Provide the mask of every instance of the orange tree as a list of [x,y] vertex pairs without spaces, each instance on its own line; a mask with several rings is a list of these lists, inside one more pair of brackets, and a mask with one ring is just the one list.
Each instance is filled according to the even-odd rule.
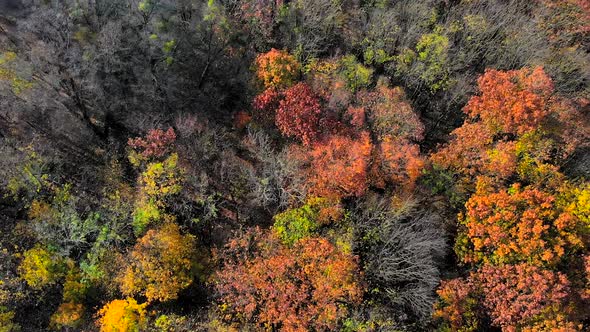
[[310,166],[307,170],[313,194],[324,197],[341,197],[361,196],[368,188],[369,167],[372,149],[372,144],[368,132],[363,131],[356,137],[338,135],[330,136],[312,146],[310,150],[291,149],[291,158],[301,158],[308,161]]
[[567,155],[588,136],[588,125],[582,122],[583,117],[576,109],[574,103],[561,97],[554,92],[552,80],[541,67],[509,71],[487,70],[478,80],[479,95],[472,97],[464,108],[467,117],[463,126],[452,132],[452,141],[432,156],[433,163],[452,170],[467,179],[482,174],[495,177],[499,179],[505,179],[516,173],[520,162],[534,162],[539,164],[556,160]]
[[521,262],[530,262],[536,265],[556,266],[566,254],[572,253],[585,247],[584,240],[590,230],[590,226],[578,217],[574,211],[566,206],[560,193],[554,193],[529,186],[522,188],[516,183],[509,189],[491,193],[479,192],[472,196],[466,204],[466,212],[460,216],[460,223],[464,227],[457,240],[456,250],[460,258],[467,263],[486,263],[497,264]]
[[257,236],[261,231],[257,229],[230,241],[223,255],[225,263],[215,277],[215,287],[219,297],[219,307],[225,319],[238,321],[288,331],[332,330],[338,327],[341,320],[347,316],[349,306],[360,302],[363,293],[361,278],[355,257],[342,252],[324,238],[304,238],[294,244],[291,248],[284,246],[272,232]]
[[353,124],[361,123],[363,118],[366,118],[369,127],[375,138],[371,174],[372,183],[378,187],[384,187],[386,183],[392,183],[398,185],[406,190],[412,189],[424,166],[424,160],[420,153],[420,149],[417,143],[423,139],[424,127],[419,117],[413,110],[402,89],[398,87],[390,88],[381,81],[374,91],[360,91],[357,95],[357,100],[361,107],[348,110]]

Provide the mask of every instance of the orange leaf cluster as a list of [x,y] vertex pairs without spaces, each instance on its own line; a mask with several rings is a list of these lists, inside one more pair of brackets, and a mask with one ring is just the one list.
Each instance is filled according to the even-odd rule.
[[139,304],[133,299],[129,298],[125,300],[115,300],[106,304],[98,313],[99,318],[97,322],[101,332],[134,332],[143,330],[147,327],[146,304]]
[[356,258],[342,252],[324,238],[308,238],[300,240],[291,248],[281,245],[270,233],[259,242],[251,243],[249,238],[233,239],[229,245],[230,252],[237,250],[243,254],[254,246],[256,251],[247,258],[230,259],[216,276],[216,289],[221,296],[222,306],[231,320],[240,317],[244,320],[274,329],[279,328],[284,331],[334,330],[342,318],[347,316],[346,304],[360,303],[362,293],[362,288]]
[[531,70],[527,69],[508,71],[501,71],[488,69],[477,81],[481,95],[472,97],[464,109],[470,120],[479,119],[481,123],[494,132],[521,134],[537,128],[544,119],[552,110],[548,109],[553,91],[552,81],[540,66]]
[[360,196],[365,192],[368,186],[368,175],[372,146],[368,132],[361,132],[357,138],[346,137],[337,135],[329,137],[313,146],[309,154],[311,160],[310,173],[310,182],[312,186],[312,192],[317,195],[325,197],[341,197]]
[[578,231],[583,226],[578,218],[570,213],[560,210],[555,201],[555,197],[549,193],[530,187],[521,189],[519,185],[514,185],[511,189],[488,194],[484,193],[477,193],[470,198],[466,205],[465,217],[460,221],[466,228],[467,244],[458,241],[457,250],[463,261],[470,263],[484,262],[497,264],[527,261],[537,264],[550,266],[558,263],[565,254],[583,246],[582,240]]
[[[582,141],[589,136],[588,126],[583,122],[581,113],[576,110],[576,103],[559,97],[554,92],[552,81],[540,66],[533,69],[525,69],[510,71],[487,70],[478,80],[480,95],[472,97],[464,109],[467,118],[463,126],[453,131],[451,142],[430,157],[436,164],[453,170],[469,178],[479,175],[493,176],[499,179],[506,179],[516,172],[521,158],[527,154],[535,157],[535,152],[539,152],[538,162],[545,162],[550,155],[542,151],[553,151],[554,157],[563,157],[572,152],[574,146],[579,146]],[[527,150],[517,149],[520,141],[534,135],[536,140],[528,142]]]
[[413,190],[417,179],[418,179],[425,164],[424,158],[420,154],[420,150],[419,146],[404,139],[397,139],[393,140],[386,137],[377,147],[376,156],[373,161],[374,166],[373,171],[373,180],[377,187],[383,187],[386,181],[393,182],[407,192]]

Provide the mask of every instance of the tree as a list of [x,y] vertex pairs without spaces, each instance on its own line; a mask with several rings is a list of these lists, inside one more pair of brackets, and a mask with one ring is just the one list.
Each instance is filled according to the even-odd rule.
[[465,263],[484,263],[499,264],[523,262],[530,262],[537,265],[554,266],[559,263],[566,254],[577,251],[585,246],[584,237],[588,226],[570,212],[564,210],[554,194],[532,187],[525,187],[515,184],[507,190],[489,193],[475,193],[466,204],[466,213],[460,218],[460,222],[464,227],[464,232],[459,235],[456,242],[456,252]]
[[363,261],[365,268],[365,277],[369,284],[369,289],[376,289],[375,297],[392,308],[392,314],[396,321],[404,321],[411,317],[429,318],[432,313],[433,305],[436,299],[434,292],[439,284],[442,267],[441,262],[449,250],[444,233],[441,229],[440,217],[430,211],[424,211],[421,203],[411,200],[395,204],[388,199],[367,195],[352,215],[358,237],[364,239],[358,244],[363,247]]
[[[356,62],[356,60],[352,57],[350,70],[349,74],[352,81],[347,82],[343,68],[342,58],[316,59],[311,59],[305,67],[305,79],[312,89],[322,100],[326,102],[326,107],[331,110],[339,110],[348,107],[352,101],[353,93],[350,87],[351,84],[358,84],[354,81],[357,74],[361,75],[365,72],[358,73],[355,70],[357,64],[362,72],[364,67]],[[360,78],[365,80],[358,85],[369,85],[370,75]]]
[[441,330],[446,331],[466,332],[477,331],[480,324],[480,315],[478,307],[478,301],[476,297],[473,282],[462,278],[458,278],[449,280],[442,281],[437,291],[437,295],[439,296],[439,300],[435,307],[434,317],[443,321]]
[[292,248],[284,247],[272,233],[258,237],[251,233],[244,236],[232,239],[228,244],[223,267],[215,276],[215,285],[219,298],[221,313],[229,320],[240,320],[258,325],[288,331],[295,331],[335,329],[343,318],[347,316],[347,307],[359,303],[362,296],[362,283],[355,257],[344,253],[323,238],[307,238],[296,242]]
[[145,309],[147,304],[138,304],[133,298],[128,298],[124,300],[114,300],[108,303],[99,310],[98,315],[99,317],[97,323],[101,332],[138,332],[144,330],[147,326],[147,313]]
[[422,174],[422,170],[425,164],[425,159],[421,156],[419,146],[402,139],[392,140],[386,137],[376,148],[376,156],[373,161],[373,183],[378,187],[384,187],[385,182],[393,183],[404,192],[410,192],[414,189],[416,181]]
[[28,216],[31,222],[30,226],[39,240],[45,245],[52,247],[60,255],[65,257],[78,250],[84,250],[91,246],[91,238],[98,233],[99,229],[100,214],[93,212],[88,213],[84,216],[80,215],[77,210],[79,199],[72,192],[72,188],[71,184],[67,184],[62,187],[54,187],[50,188],[51,196],[46,200],[40,198],[33,200],[28,212]]
[[492,176],[502,180],[507,178],[516,172],[520,162],[527,162],[527,157],[539,164],[556,161],[570,154],[573,150],[572,146],[577,146],[588,137],[587,125],[577,123],[576,119],[584,118],[575,109],[568,100],[554,93],[553,82],[540,66],[533,69],[524,68],[520,70],[500,71],[489,69],[477,80],[480,94],[471,98],[463,110],[468,116],[462,127],[453,130],[451,142],[430,157],[436,164],[449,168],[467,178],[482,174]]
[[357,98],[361,107],[365,109],[371,130],[381,140],[388,138],[393,139],[404,139],[415,142],[421,141],[424,137],[424,125],[421,123],[419,115],[415,113],[402,88],[398,87],[389,88],[384,80],[380,80],[374,91],[363,90],[357,94]]
[[[447,89],[451,83],[449,77],[449,50],[450,42],[445,29],[441,26],[436,26],[431,31],[420,36],[415,45],[415,52],[410,46],[399,50],[399,54],[391,58],[396,61],[396,74],[403,77],[409,86],[415,88],[419,88],[425,85],[433,94],[438,91]],[[386,55],[381,56],[387,59]]]
[[267,0],[263,1],[243,1],[234,15],[239,15],[240,19],[248,23],[247,29],[248,33],[255,36],[254,40],[257,44],[266,45],[271,44],[277,37],[273,32],[278,24],[278,20],[280,16],[279,12],[283,5],[283,1],[279,0]]
[[[445,148],[433,155],[433,160],[437,163],[451,168],[463,174],[474,175],[484,173],[498,173],[503,177],[509,176],[515,171],[516,163],[514,148],[507,145],[512,139],[538,128],[549,113],[548,105],[552,92],[552,84],[550,79],[541,68],[537,68],[533,71],[527,70],[503,72],[495,70],[488,70],[478,80],[478,85],[481,95],[472,97],[463,110],[468,117],[464,125],[453,132],[453,140]],[[503,155],[501,159],[503,166],[499,168],[500,172],[496,171],[495,160],[490,157],[489,152],[499,147]]]
[[279,102],[279,106],[276,112],[275,122],[277,126],[285,136],[294,137],[303,142],[304,146],[316,141],[319,137],[320,131],[320,122],[322,111],[319,99],[315,95],[309,86],[304,83],[298,83],[284,92],[284,98]]
[[[565,275],[526,264],[506,265],[495,267],[486,265],[480,269],[471,277],[480,286],[484,299],[482,303],[490,315],[494,325],[500,327],[504,330],[515,330],[525,327],[533,327],[538,322],[559,318],[555,317],[568,312],[565,307],[569,292],[569,282]],[[569,323],[564,323],[564,327]]]
[[273,88],[270,88],[265,90],[254,98],[252,105],[255,111],[258,111],[261,115],[266,115],[270,114],[274,115],[274,113],[278,107],[281,99],[282,95],[278,90]]
[[48,250],[40,246],[37,246],[26,251],[23,255],[23,259],[18,268],[19,274],[27,283],[31,288],[38,289],[57,283],[63,276],[63,265],[62,258]]
[[544,18],[544,26],[550,33],[552,42],[562,43],[566,46],[577,46],[580,44],[588,49],[590,40],[590,5],[586,2],[582,0],[544,0],[542,3],[548,10]]
[[579,326],[571,319],[571,311],[569,306],[570,294],[570,283],[564,274],[545,269],[526,263],[512,265],[508,264],[499,266],[485,265],[471,273],[466,279],[460,278],[442,282],[437,292],[441,299],[436,306],[435,317],[443,320],[445,327],[452,331],[473,331],[483,327],[484,312],[490,316],[492,325],[506,331],[541,331],[552,330],[557,327],[564,331],[579,331]]
[[[372,146],[368,133],[364,131],[354,138],[336,135],[326,138],[322,141],[315,144],[309,152],[304,153],[303,158],[308,158],[310,161],[310,166],[308,170],[311,187],[311,191],[315,194],[322,197],[341,197],[360,196],[368,189],[368,175]],[[294,152],[293,157],[297,158]]]
[[50,325],[56,329],[69,328],[77,328],[82,324],[86,307],[84,304],[86,293],[90,285],[89,281],[83,279],[82,271],[76,266],[74,261],[68,260],[66,263],[69,269],[65,277],[65,281],[63,285],[62,298],[62,302],[59,306],[56,312],[53,313],[50,320]]
[[250,171],[249,182],[250,194],[256,205],[262,206],[273,214],[290,206],[304,202],[306,194],[306,188],[304,176],[300,170],[301,166],[300,161],[294,158],[290,158],[287,149],[280,151],[276,151],[269,136],[261,131],[249,131],[246,147],[258,161],[257,167]]
[[149,230],[143,237],[139,239],[133,249],[128,255],[128,262],[118,279],[122,293],[130,296],[138,294],[146,297],[148,302],[173,300],[177,298],[180,291],[192,284],[196,266],[195,257],[195,238],[191,235],[184,235],[180,233],[179,226],[173,223],[167,223],[156,229]]
[[431,33],[423,34],[416,45],[416,52],[417,70],[421,78],[427,85],[433,91],[444,89],[449,85],[448,76],[448,59],[449,41],[448,37],[443,34],[440,28]]
[[141,173],[139,180],[140,187],[139,196],[135,204],[135,208],[133,212],[133,226],[136,234],[140,234],[145,231],[146,227],[151,223],[163,220],[169,220],[173,217],[164,213],[170,198],[178,194],[182,190],[183,174],[183,169],[178,166],[178,155],[174,153],[161,162],[154,162],[147,164],[145,171]]
[[291,246],[298,241],[304,238],[312,236],[322,225],[337,221],[341,218],[343,213],[341,205],[336,201],[332,199],[322,198],[309,198],[306,204],[300,207],[287,210],[274,216],[274,222],[273,229],[285,245]]
[[65,302],[60,305],[55,313],[51,317],[51,325],[56,329],[60,330],[66,328],[78,328],[81,324],[85,309],[84,305],[80,303],[70,302]]
[[495,133],[507,133],[519,135],[537,128],[541,123],[553,111],[549,108],[553,90],[553,84],[551,79],[540,66],[533,69],[525,69],[506,72],[488,69],[477,81],[481,95],[472,97],[463,110],[470,119],[480,119],[480,123],[486,126]]
[[296,59],[287,52],[282,50],[278,50],[273,48],[269,52],[258,55],[255,61],[256,65],[256,76],[262,83],[265,88],[276,88],[280,89],[287,88],[295,83],[299,75],[300,65]]
[[145,138],[139,137],[133,139],[129,137],[127,145],[133,149],[129,155],[129,160],[133,165],[138,166],[143,161],[157,160],[170,154],[176,139],[176,134],[173,128],[169,127],[168,130],[164,131],[160,129],[153,129],[149,131]]
[[372,183],[378,187],[384,187],[386,183],[393,183],[408,192],[412,190],[417,179],[421,174],[422,169],[425,163],[423,158],[420,154],[420,148],[416,143],[423,139],[424,127],[418,116],[413,110],[405,95],[404,91],[399,87],[389,88],[385,81],[380,81],[374,91],[361,91],[356,95],[364,115],[367,119],[372,133],[376,136],[377,140],[373,154]]
[[366,67],[359,63],[353,55],[349,55],[341,58],[340,61],[340,70],[342,74],[346,81],[347,87],[353,92],[357,91],[362,88],[366,88],[371,82],[373,71],[371,68]]

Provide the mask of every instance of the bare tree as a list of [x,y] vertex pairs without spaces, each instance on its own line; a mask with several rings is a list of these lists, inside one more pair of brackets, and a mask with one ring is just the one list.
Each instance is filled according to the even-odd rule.
[[259,205],[263,207],[273,214],[288,207],[290,205],[297,202],[302,202],[306,195],[306,188],[303,177],[299,172],[299,166],[296,161],[287,157],[287,151],[282,151],[278,152],[272,147],[272,143],[268,135],[261,131],[248,130],[248,139],[250,151],[258,162],[257,167],[251,170],[250,177],[251,199],[255,205]]
[[381,289],[384,293],[384,300],[392,306],[399,308],[409,316],[416,316],[422,319],[429,319],[436,298],[435,290],[440,281],[440,273],[441,263],[448,252],[448,247],[445,235],[440,224],[440,218],[432,212],[422,208],[414,201],[405,202],[401,207],[391,208],[389,202],[382,198],[369,198],[359,205],[359,210],[355,216],[356,223],[361,234],[371,234],[375,241],[370,242],[366,254],[366,271],[369,282]]

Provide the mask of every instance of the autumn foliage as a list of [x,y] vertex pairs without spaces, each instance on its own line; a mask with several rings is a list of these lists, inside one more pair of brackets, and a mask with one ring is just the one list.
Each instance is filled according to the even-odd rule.
[[399,87],[390,88],[384,83],[380,83],[374,91],[362,91],[358,93],[359,102],[361,106],[366,114],[372,130],[381,141],[386,138],[395,139],[402,139],[417,142],[423,139],[424,131],[424,126],[406,98],[404,91]]
[[488,310],[494,324],[508,331],[532,325],[531,321],[543,321],[554,317],[564,312],[569,290],[569,282],[565,275],[526,264],[506,265],[500,267],[484,266],[472,277],[480,287],[485,299],[482,303]]
[[531,70],[505,71],[489,70],[478,79],[478,87],[481,94],[472,98],[465,107],[464,111],[470,119],[480,119],[480,123],[495,133],[510,133],[519,135],[538,127],[551,111],[549,107],[553,91],[553,83],[542,68],[538,67]]
[[195,263],[195,240],[193,236],[180,234],[179,226],[173,223],[163,224],[160,228],[150,230],[138,241],[128,256],[128,263],[118,280],[123,294],[128,295],[141,295],[146,297],[148,302],[173,300],[177,298],[179,292],[189,286],[193,282]]
[[[580,140],[588,136],[587,125],[577,123],[575,119],[580,117],[572,107],[571,103],[555,94],[552,80],[541,67],[511,71],[488,70],[478,80],[480,95],[472,97],[463,110],[467,116],[466,122],[452,133],[453,138],[451,142],[432,156],[434,162],[466,176],[489,175],[504,179],[515,173],[524,155],[533,156],[538,163],[546,162],[553,156],[564,156],[572,152],[572,146],[578,145]],[[525,153],[516,151],[520,141],[531,135],[536,135],[536,139]],[[547,153],[549,146],[553,153]],[[533,153],[542,150],[546,153]]]
[[587,138],[587,125],[578,121],[583,118],[572,102],[555,93],[552,79],[540,68],[506,71],[488,70],[478,81],[480,95],[472,97],[464,108],[467,118],[463,126],[454,130],[452,141],[432,156],[434,162],[459,174],[465,182],[470,181],[474,192],[465,204],[465,211],[459,214],[459,227],[455,248],[458,258],[473,269],[467,278],[443,282],[439,290],[440,301],[435,313],[451,330],[464,331],[475,330],[473,317],[490,317],[492,325],[506,331],[577,331],[581,329],[571,302],[573,294],[583,294],[580,284],[571,284],[563,270],[567,264],[582,265],[579,256],[587,251],[589,228],[586,209],[587,183],[568,183],[558,167],[559,159],[568,155]]
[[124,300],[114,300],[106,304],[103,308],[98,311],[98,317],[97,324],[99,327],[101,332],[138,332],[144,329],[147,325],[147,319],[146,304],[138,304],[132,297]]
[[341,136],[335,136],[329,137],[313,146],[313,148],[307,156],[310,160],[311,164],[310,169],[310,182],[312,186],[312,190],[316,195],[328,197],[334,196],[339,197],[360,196],[365,192],[368,186],[369,166],[372,147],[368,132],[361,132],[357,138]]
[[578,46],[581,44],[587,43],[590,37],[590,3],[584,0],[543,0],[543,3],[549,10],[544,24],[551,34],[551,39],[555,42],[564,42],[569,46]]
[[160,158],[169,154],[176,139],[176,134],[173,128],[169,127],[166,131],[159,129],[151,129],[145,137],[129,138],[128,143],[129,147],[131,147],[133,152],[130,156],[130,160],[133,162],[148,161],[154,159]]
[[437,293],[440,301],[436,304],[433,316],[443,321],[443,327],[451,331],[459,331],[464,332],[477,331],[481,318],[477,308],[478,302],[476,297],[473,283],[471,280],[467,280],[460,278],[442,281]]
[[261,81],[265,88],[284,88],[288,87],[294,83],[299,75],[300,65],[296,59],[287,52],[282,50],[278,50],[273,48],[269,52],[258,55],[255,61],[256,67],[256,77]]
[[49,285],[56,283],[58,279],[63,276],[63,270],[62,259],[54,253],[40,246],[37,246],[24,253],[22,262],[20,264],[18,269],[19,273],[29,286],[36,289],[40,289]]
[[276,113],[275,122],[277,126],[285,136],[296,138],[301,141],[307,146],[318,139],[320,126],[321,108],[320,102],[311,89],[304,83],[298,83],[284,92],[284,97],[279,103]]
[[584,247],[583,235],[587,226],[574,215],[563,210],[556,201],[556,196],[538,189],[529,187],[522,188],[518,185],[513,185],[509,190],[487,194],[476,194],[467,202],[465,216],[460,222],[466,227],[465,238],[460,237],[457,243],[457,251],[464,261],[470,263],[484,262],[498,264],[528,261],[540,265],[556,265],[565,254]]
[[480,328],[486,312],[492,320],[492,325],[500,328],[504,331],[543,331],[551,327],[560,327],[567,331],[577,331],[577,325],[567,319],[570,283],[564,274],[541,268],[525,263],[520,264],[496,266],[486,265],[473,272],[465,279],[459,278],[442,282],[438,292],[440,299],[435,308],[434,316],[444,320],[444,325],[452,331],[476,331]]
[[283,246],[272,234],[258,239],[253,239],[251,234],[245,237],[234,239],[228,245],[228,254],[236,253],[238,257],[229,257],[221,270],[217,272],[215,286],[221,297],[221,310],[228,320],[243,320],[257,325],[261,327],[276,328],[286,331],[333,330],[338,326],[339,321],[347,315],[347,304],[359,303],[362,295],[362,285],[356,260],[353,256],[344,253],[323,238],[308,238],[300,240],[291,248]]
[[0,0],[0,332],[37,331],[167,332],[178,331],[304,331],[575,332],[590,330],[590,0],[218,0],[48,1]]

